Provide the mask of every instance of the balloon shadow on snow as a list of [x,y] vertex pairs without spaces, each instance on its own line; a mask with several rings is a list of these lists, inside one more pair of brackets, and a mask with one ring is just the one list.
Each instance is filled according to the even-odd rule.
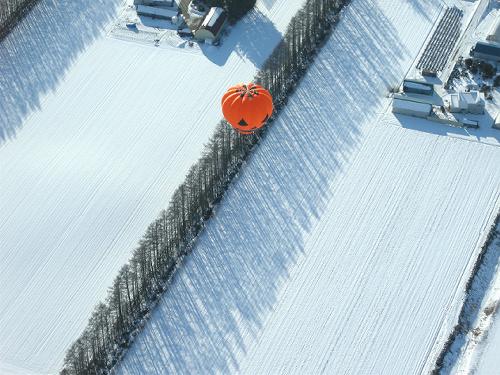
[[352,160],[354,151],[358,149],[361,135],[377,116],[388,88],[401,81],[404,71],[394,68],[398,62],[408,58],[410,53],[398,39],[398,32],[384,14],[369,0],[359,0],[348,7],[349,22],[341,21],[321,53],[321,60],[312,65],[304,82],[299,86],[225,196],[192,252],[185,260],[142,333],[118,368],[118,374],[161,374],[168,373],[197,374],[230,373],[241,370],[239,359],[247,353],[249,346],[258,343],[264,322],[275,308],[280,292],[289,278],[292,267],[304,256],[306,234],[312,231],[319,218],[323,216],[335,189],[333,181],[341,173],[343,162]]
[[41,96],[54,90],[64,77],[69,68],[81,52],[102,33],[104,27],[112,18],[116,17],[116,8],[122,4],[122,0],[85,0],[61,2],[54,0],[45,0],[38,3],[5,39],[0,44],[0,146],[8,139],[14,138],[28,114],[41,107]]
[[235,25],[227,28],[219,46],[214,46],[203,43],[199,44],[204,55],[212,62],[217,65],[222,66],[226,63],[230,55],[234,52],[238,55],[251,61],[255,66],[260,67],[265,61],[267,57],[272,51],[282,38],[282,34],[278,31],[272,21],[268,18],[256,8],[242,19]]

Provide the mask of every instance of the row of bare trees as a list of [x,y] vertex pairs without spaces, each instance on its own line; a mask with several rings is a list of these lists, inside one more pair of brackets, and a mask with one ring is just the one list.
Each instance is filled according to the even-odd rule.
[[35,4],[37,0],[0,0],[0,40],[7,35],[7,34],[31,7]]
[[471,316],[475,316],[474,310],[479,313],[481,307],[477,305],[477,291],[472,290],[479,284],[483,286],[481,288],[488,286],[488,281],[481,269],[488,266],[488,262],[489,254],[496,253],[494,242],[500,235],[500,213],[499,211],[478,254],[465,287],[465,297],[458,317],[458,321],[451,331],[438,356],[431,374],[436,375],[442,374],[444,366],[449,366],[449,363],[455,359],[451,359],[456,356],[457,342],[463,345],[464,338],[474,328],[473,324],[475,319],[471,319]]
[[[256,135],[240,135],[230,128],[225,122],[221,120],[198,162],[191,167],[184,181],[175,191],[168,206],[148,228],[128,263],[123,266],[116,277],[105,301],[97,305],[83,333],[71,346],[66,354],[61,374],[106,374],[114,366],[141,328],[166,287],[182,257],[186,254],[203,227],[206,220],[211,216],[213,207],[221,198],[233,177],[254,146],[264,134],[265,129]],[[275,108],[279,110],[310,64],[317,50],[325,40],[336,21],[341,8],[349,0],[307,0],[304,6],[291,21],[285,36],[257,75],[256,80],[268,88],[275,99]]]

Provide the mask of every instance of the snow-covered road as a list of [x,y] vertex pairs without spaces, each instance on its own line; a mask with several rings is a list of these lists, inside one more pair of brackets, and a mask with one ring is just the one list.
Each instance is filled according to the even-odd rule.
[[302,0],[261,0],[257,9],[231,30],[220,48],[207,46],[202,50],[186,51],[180,48],[161,48],[106,37],[106,30],[124,6],[120,0],[89,0],[69,1],[41,0],[29,15],[0,45],[0,373],[44,373],[57,371],[61,365],[65,350],[83,329],[94,305],[104,297],[119,267],[125,263],[147,226],[167,204],[173,191],[199,156],[203,147],[220,119],[219,98],[226,88],[235,82],[250,80],[277,43],[291,18],[302,4]]
[[386,111],[389,101],[385,97],[388,88],[401,81],[421,47],[441,8],[441,1],[385,0],[353,0],[342,21],[265,139],[236,180],[150,320],[120,366],[119,374],[207,373],[286,374],[411,374],[428,373],[457,318],[470,269],[500,204],[499,134],[487,145],[479,137],[467,139],[448,135],[449,128],[438,124],[416,122],[407,116],[395,117]]

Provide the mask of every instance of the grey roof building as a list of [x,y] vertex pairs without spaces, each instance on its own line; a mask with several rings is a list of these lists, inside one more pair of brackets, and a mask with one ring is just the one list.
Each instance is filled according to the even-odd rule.
[[202,24],[200,26],[194,33],[195,38],[199,40],[203,40],[211,42],[215,41],[219,39],[222,31],[227,22],[227,14],[222,8],[216,7],[212,7],[203,20]]
[[425,118],[429,116],[432,110],[432,106],[429,104],[407,100],[396,98],[393,101],[392,112],[417,117]]
[[482,59],[489,60],[500,61],[500,45],[496,44],[492,44],[483,42],[477,42],[472,52],[472,55],[477,58]]
[[178,14],[176,10],[165,8],[156,7],[144,5],[136,5],[137,14],[154,18],[170,20]]
[[409,79],[405,79],[403,85],[403,91],[406,93],[414,93],[426,95],[433,95],[434,90],[432,84],[422,81]]

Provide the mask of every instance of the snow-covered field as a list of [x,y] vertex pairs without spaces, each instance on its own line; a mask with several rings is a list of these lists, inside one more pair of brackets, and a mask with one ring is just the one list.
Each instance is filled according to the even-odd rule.
[[499,373],[500,365],[500,319],[499,315],[500,299],[500,222],[495,229],[493,240],[489,245],[481,259],[481,264],[475,274],[461,314],[462,332],[455,338],[444,359],[443,374],[463,375],[472,373],[489,375]]
[[488,334],[486,341],[483,345],[483,351],[480,358],[475,372],[477,375],[481,375],[498,374],[500,371],[500,317],[497,310],[497,314],[494,320],[493,325]]
[[440,1],[386,0],[353,0],[340,24],[278,120],[233,185],[150,320],[120,366],[119,374],[212,373],[237,371],[249,374],[413,374],[429,372],[460,311],[465,283],[491,223],[500,206],[500,132],[486,137],[456,136],[445,126],[427,122],[416,124],[411,118],[387,113],[386,89],[403,80],[440,10]]
[[0,47],[0,373],[53,373],[59,369],[66,349],[83,329],[94,305],[105,296],[119,267],[125,262],[148,225],[167,204],[174,189],[197,158],[220,118],[219,99],[226,88],[235,82],[250,80],[260,65],[278,42],[290,19],[301,6],[302,0],[263,0],[258,2],[258,9],[232,29],[220,48],[208,46],[185,53],[187,49],[121,41],[106,35],[124,6],[120,0],[88,0],[70,1],[42,0]]

